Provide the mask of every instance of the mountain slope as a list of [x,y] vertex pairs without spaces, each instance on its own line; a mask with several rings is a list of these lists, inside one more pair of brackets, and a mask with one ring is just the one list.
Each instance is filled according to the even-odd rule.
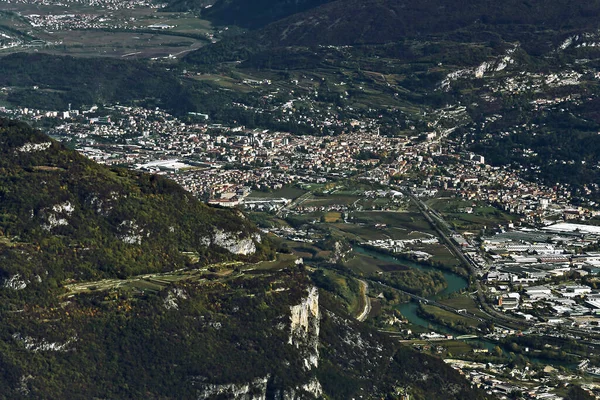
[[537,52],[546,51],[558,37],[568,32],[598,29],[599,25],[600,1],[557,1],[550,3],[540,0],[527,1],[517,0],[498,2],[487,0],[442,2],[438,0],[337,0],[275,22],[263,28],[238,37],[228,38],[211,46],[207,46],[186,56],[186,61],[193,63],[204,63],[218,61],[245,60],[249,55],[262,51],[268,52],[274,48],[296,46],[338,46],[393,43],[406,40],[439,41],[445,39],[457,42],[483,42],[501,40],[520,43],[525,49]]
[[261,33],[261,37],[279,45],[348,45],[364,43],[386,43],[408,38],[442,34],[458,30],[469,30],[499,32],[505,35],[518,34],[528,34],[527,29],[514,30],[515,26],[528,27],[535,30],[564,30],[597,27],[599,23],[595,17],[600,11],[600,2],[569,1],[561,0],[550,3],[540,0],[527,1],[515,0],[496,2],[489,0],[476,0],[472,2],[428,0],[421,1],[411,0],[339,0],[277,22],[267,27]]
[[[99,166],[23,124],[0,119],[0,233],[38,248],[26,258],[27,272],[23,279],[32,280],[34,275],[43,274],[58,281],[66,279],[89,279],[130,276],[136,274],[172,270],[186,266],[189,262],[183,251],[196,253],[202,263],[231,259],[238,256],[244,259],[260,259],[269,249],[258,242],[260,238],[255,228],[233,211],[213,209],[199,202],[177,185],[163,178]],[[23,269],[24,265],[3,262],[4,274],[12,273],[11,268]],[[5,257],[18,257],[13,250]],[[53,254],[52,260],[43,260],[49,253]]]
[[216,1],[198,0],[168,0],[166,10],[171,11],[179,11],[202,10],[202,17],[208,19],[217,24],[234,25],[241,27],[253,29],[260,28],[268,24],[291,15],[308,10],[332,0],[254,0],[250,1],[238,0],[220,0]]
[[[382,398],[404,392],[416,399],[485,399],[482,393],[472,389],[462,376],[439,360],[413,351],[351,318],[334,295],[314,285],[309,272],[290,257],[273,263],[247,264],[272,255],[254,227],[235,211],[208,208],[167,180],[98,166],[23,124],[0,119],[0,388],[0,398],[146,398],[249,399]],[[205,263],[221,261],[207,269]],[[195,262],[185,258],[195,253]]]
[[331,0],[256,0],[252,1],[234,0],[219,0],[210,8],[203,12],[203,16],[210,19],[215,22],[223,24],[236,25],[243,27],[252,29],[259,28],[281,19],[297,13],[312,9]]
[[145,63],[141,61],[117,60],[102,58],[78,58],[38,53],[15,53],[0,58],[0,87],[11,87],[7,100],[22,107],[30,107],[51,110],[67,110],[70,103],[75,110],[85,105],[140,102],[172,110],[190,111],[189,89],[182,85],[173,73],[158,66]]

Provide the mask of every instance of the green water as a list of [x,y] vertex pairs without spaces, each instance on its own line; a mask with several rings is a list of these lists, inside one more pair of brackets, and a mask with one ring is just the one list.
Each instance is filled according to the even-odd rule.
[[435,296],[427,297],[432,300],[436,300],[447,295],[464,290],[468,287],[468,283],[467,279],[459,275],[449,271],[440,269],[426,265],[407,260],[402,260],[390,255],[361,247],[356,247],[353,249],[356,253],[369,256],[373,258],[395,264],[417,269],[424,271],[432,271],[441,272],[447,283],[447,287]]
[[[467,279],[459,275],[445,270],[441,270],[433,267],[406,260],[402,260],[385,253],[359,247],[353,249],[356,253],[369,256],[373,258],[395,264],[406,266],[424,271],[437,271],[442,273],[447,283],[447,288],[435,295],[427,298],[431,300],[437,300],[442,297],[453,293],[462,291],[468,287],[468,283]],[[456,336],[462,335],[462,333],[452,330],[444,326],[422,318],[417,313],[419,303],[412,301],[398,306],[398,309],[407,320],[414,325],[420,326],[439,333],[450,334]],[[481,338],[479,339],[472,339],[464,340],[468,343],[476,344],[491,351],[497,346],[497,343]],[[535,363],[561,365],[571,368],[576,368],[576,364],[570,364],[554,360],[544,360],[532,356],[528,356],[529,360]]]
[[[353,250],[357,253],[369,256],[373,258],[395,264],[417,269],[424,271],[436,271],[442,273],[447,283],[447,287],[436,295],[428,297],[428,299],[437,300],[441,297],[464,290],[468,287],[468,282],[464,277],[446,270],[441,270],[430,266],[417,263],[412,261],[399,259],[388,254],[356,246]],[[414,302],[400,304],[398,308],[402,315],[409,320],[412,324],[432,329],[437,332],[456,335],[461,333],[454,332],[443,326],[424,319],[417,315],[418,304]]]

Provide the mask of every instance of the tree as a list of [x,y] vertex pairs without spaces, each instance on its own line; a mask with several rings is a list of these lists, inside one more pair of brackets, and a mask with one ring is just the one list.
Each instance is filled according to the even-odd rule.
[[503,351],[502,350],[499,346],[495,346],[493,350],[493,354],[497,356],[497,357],[501,357],[503,355]]

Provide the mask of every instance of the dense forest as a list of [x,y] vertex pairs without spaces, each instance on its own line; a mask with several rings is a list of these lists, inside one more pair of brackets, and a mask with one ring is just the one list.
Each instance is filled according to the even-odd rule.
[[[264,47],[283,46],[347,45],[387,43],[419,37],[450,35],[455,40],[481,41],[500,36],[506,41],[537,42],[536,36],[545,35],[550,31],[567,32],[574,29],[594,29],[598,27],[597,19],[592,17],[598,14],[599,1],[555,1],[551,3],[541,0],[530,1],[512,0],[500,3],[489,0],[443,2],[439,0],[418,1],[414,0],[340,0],[331,2],[305,1],[296,6],[299,12],[277,21],[273,18],[264,18],[291,3],[284,0],[263,0],[269,7],[256,7],[254,3],[230,0],[221,0],[205,13],[208,17],[215,16],[218,21],[257,28],[263,26],[256,33]],[[314,7],[318,2],[324,4]]]
[[[258,28],[293,14],[311,9],[332,0],[260,0],[251,2],[240,0],[219,0],[211,7],[203,11],[202,16],[218,24],[235,25],[246,28]],[[174,3],[181,3],[182,0],[174,0]],[[191,0],[183,0],[189,3]],[[195,8],[192,2],[192,8]]]
[[191,110],[188,91],[175,76],[164,68],[153,66],[141,61],[128,61],[94,58],[80,58],[42,54],[17,53],[2,57],[0,64],[0,86],[8,86],[14,88],[9,95],[8,101],[26,107],[35,107],[43,109],[52,109],[67,110],[69,104],[76,108],[86,105],[124,103],[136,101],[151,105],[152,103],[167,109]]
[[[22,123],[0,120],[0,234],[24,246],[4,246],[2,269],[4,275],[25,274],[24,279],[31,279],[36,275],[45,274],[51,282],[59,282],[69,278],[86,279],[109,277],[125,277],[143,273],[172,270],[186,266],[189,262],[182,252],[195,252],[203,264],[235,258],[227,250],[206,246],[207,241],[216,230],[233,233],[243,239],[257,233],[256,228],[231,210],[215,209],[200,202],[176,184],[161,177],[100,166],[69,150]],[[259,260],[272,254],[267,244],[259,243],[252,239],[258,250],[247,260]]]

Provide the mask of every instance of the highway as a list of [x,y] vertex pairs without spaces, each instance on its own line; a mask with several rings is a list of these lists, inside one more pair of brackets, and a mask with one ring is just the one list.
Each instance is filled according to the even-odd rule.
[[428,206],[421,200],[413,194],[405,191],[404,193],[409,196],[412,201],[416,204],[420,212],[433,227],[449,248],[468,270],[470,276],[474,278],[478,302],[481,307],[481,311],[488,315],[493,322],[497,325],[497,321],[502,321],[507,324],[515,325],[520,329],[525,329],[534,325],[534,324],[524,320],[510,317],[503,314],[491,308],[487,303],[483,295],[483,291],[480,283],[477,279],[477,272],[478,268],[450,238],[446,234],[439,226],[440,223],[447,227],[450,227],[439,214],[432,216],[432,212]]

